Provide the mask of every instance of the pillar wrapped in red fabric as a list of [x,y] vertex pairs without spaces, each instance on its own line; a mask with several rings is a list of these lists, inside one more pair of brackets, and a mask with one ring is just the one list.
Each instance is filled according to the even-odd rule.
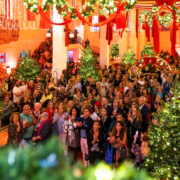
[[159,6],[165,3],[170,6],[173,6],[176,1],[177,0],[155,0],[157,6]]
[[29,10],[27,10],[27,20],[30,21],[35,21],[35,14]]

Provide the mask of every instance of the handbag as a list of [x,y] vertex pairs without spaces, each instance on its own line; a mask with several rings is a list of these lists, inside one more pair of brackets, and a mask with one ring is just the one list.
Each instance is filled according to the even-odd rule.
[[23,139],[22,139],[19,145],[19,149],[23,149],[29,147],[29,144]]
[[111,150],[109,147],[110,146],[108,143],[108,146],[105,156],[105,162],[108,164],[112,165],[113,155],[113,147],[111,144]]
[[116,154],[116,163],[121,162],[127,159],[130,159],[131,157],[131,153],[130,148],[124,147],[126,148],[120,148],[122,147],[118,148],[117,147]]
[[89,155],[87,154],[85,154],[85,160],[88,161],[89,159]]

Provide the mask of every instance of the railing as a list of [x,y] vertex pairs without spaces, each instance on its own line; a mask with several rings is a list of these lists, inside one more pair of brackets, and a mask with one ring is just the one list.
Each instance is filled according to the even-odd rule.
[[[77,39],[76,37],[74,38],[69,38],[69,44],[81,44],[82,47],[85,48],[85,42],[80,38],[82,37],[77,36]],[[100,49],[98,47],[94,46],[89,46],[92,51],[94,51],[95,54],[99,54],[100,53]]]

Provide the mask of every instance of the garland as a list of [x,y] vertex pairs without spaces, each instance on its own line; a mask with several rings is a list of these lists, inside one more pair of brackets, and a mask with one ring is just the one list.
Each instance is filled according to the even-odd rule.
[[139,21],[144,24],[145,22],[142,17],[143,15],[147,15],[147,19],[146,20],[149,26],[152,27],[153,17],[153,16],[150,12],[146,11],[144,11],[140,13],[139,17]]
[[[147,19],[146,20],[149,26],[152,27],[153,17],[154,13],[158,12],[160,8],[161,7],[157,7],[155,5],[152,9],[152,13],[148,12],[149,11],[144,11],[141,13],[140,13],[139,17],[139,21],[144,24],[145,22],[142,17],[143,15],[147,15]],[[167,14],[169,13],[165,13],[162,17],[161,15],[157,13],[158,17],[158,22],[159,22],[161,26],[168,27],[170,26],[171,21],[173,21],[173,13]],[[177,10],[177,8],[175,4],[174,6],[169,8],[173,9],[176,13],[176,17],[177,16],[176,22],[180,24],[180,14]]]
[[[89,0],[82,6],[83,7],[78,9],[81,14],[84,18],[86,18],[92,15],[95,9],[95,5],[98,4],[99,14],[101,15],[105,15],[106,17],[111,13],[116,13],[117,9],[117,6],[114,0]],[[75,8],[69,4],[66,0],[44,0],[41,6],[44,12],[48,11],[55,4],[59,14],[65,17],[68,16],[72,19],[78,19],[75,13]],[[36,0],[24,0],[24,3],[29,10],[35,13],[39,12],[38,11],[38,1]],[[137,0],[123,0],[123,4],[126,12],[134,6],[137,2]]]

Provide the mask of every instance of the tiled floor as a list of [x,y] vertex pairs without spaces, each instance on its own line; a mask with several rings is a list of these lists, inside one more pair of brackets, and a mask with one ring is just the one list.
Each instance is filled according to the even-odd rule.
[[0,130],[0,146],[2,146],[6,144],[7,144],[8,134],[8,129],[6,128],[7,129]]

